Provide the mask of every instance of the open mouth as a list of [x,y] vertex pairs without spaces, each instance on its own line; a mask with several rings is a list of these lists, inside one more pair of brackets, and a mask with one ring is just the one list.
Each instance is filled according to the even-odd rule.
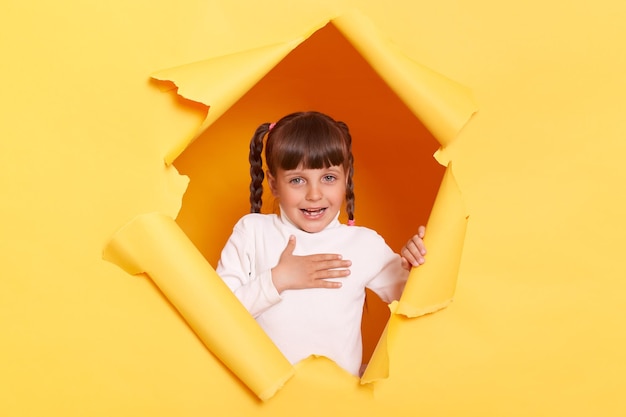
[[305,217],[312,219],[318,218],[322,216],[326,210],[326,208],[319,208],[315,209],[301,209],[302,214],[303,213]]

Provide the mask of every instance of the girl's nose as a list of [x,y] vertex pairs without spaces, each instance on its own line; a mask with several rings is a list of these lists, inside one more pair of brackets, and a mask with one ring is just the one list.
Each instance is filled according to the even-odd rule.
[[312,185],[308,187],[306,195],[306,199],[310,201],[315,201],[321,199],[322,195],[321,191],[318,186],[314,185]]

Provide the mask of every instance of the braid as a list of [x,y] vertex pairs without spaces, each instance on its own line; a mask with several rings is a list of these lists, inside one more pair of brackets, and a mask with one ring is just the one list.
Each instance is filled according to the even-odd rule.
[[260,213],[262,204],[263,184],[264,176],[262,159],[263,143],[263,139],[265,135],[269,130],[269,123],[264,123],[257,128],[250,142],[250,150],[249,155],[251,183],[250,184],[250,195],[251,213]]
[[346,209],[349,221],[354,221],[355,201],[353,175],[354,170],[353,165],[353,158],[350,154],[350,163],[348,176],[346,190]]
[[346,203],[346,209],[349,221],[354,221],[355,200],[354,189],[353,177],[354,169],[354,159],[351,146],[351,142],[352,138],[347,125],[343,122],[336,122],[342,130],[344,132],[347,144],[349,157],[347,165],[347,170]]

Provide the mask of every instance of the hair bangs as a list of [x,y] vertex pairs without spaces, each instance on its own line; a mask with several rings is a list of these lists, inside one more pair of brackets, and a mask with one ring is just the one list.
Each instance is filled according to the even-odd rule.
[[285,170],[291,170],[300,167],[306,169],[318,169],[347,164],[349,152],[340,130],[332,127],[325,123],[309,123],[308,126],[294,126],[293,131],[285,134],[281,144],[275,150],[277,166]]

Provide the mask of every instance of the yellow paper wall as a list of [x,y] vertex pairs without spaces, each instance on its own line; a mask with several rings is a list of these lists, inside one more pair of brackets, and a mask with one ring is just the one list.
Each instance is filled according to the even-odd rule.
[[[0,42],[3,59],[0,137],[0,246],[3,289],[0,293],[1,347],[0,408],[4,416],[217,415],[389,415],[623,415],[626,409],[621,393],[624,381],[626,267],[620,259],[626,230],[624,185],[626,66],[622,52],[626,6],[610,1],[551,4],[534,0],[516,6],[490,0],[470,2],[401,2],[392,8],[374,1],[359,2],[358,9],[411,58],[472,89],[480,110],[444,154],[454,161],[455,174],[470,215],[455,301],[439,313],[412,320],[395,316],[388,330],[393,333],[389,378],[364,388],[322,359],[300,363],[293,378],[269,402],[261,403],[209,352],[146,276],[133,277],[101,258],[102,249],[113,233],[137,214],[157,211],[177,217],[188,180],[163,163],[164,155],[198,128],[205,111],[158,89],[148,78],[152,72],[230,52],[287,41],[347,10],[352,2],[208,2],[180,1],[174,7],[145,2],[88,3],[70,0],[60,3],[6,1],[0,14]],[[414,205],[423,185],[419,177],[405,201]],[[404,218],[392,230],[406,228]],[[364,192],[374,196],[378,187]]]

